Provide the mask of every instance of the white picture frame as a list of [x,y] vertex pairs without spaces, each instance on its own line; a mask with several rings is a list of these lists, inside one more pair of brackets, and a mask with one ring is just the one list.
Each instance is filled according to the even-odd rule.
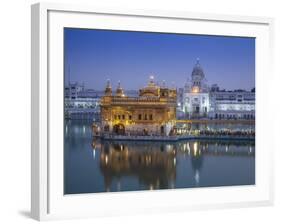
[[[33,218],[39,220],[106,216],[156,212],[183,211],[190,209],[198,209],[271,205],[273,201],[273,148],[270,133],[266,131],[271,129],[270,109],[266,106],[268,102],[266,93],[270,91],[272,71],[273,27],[274,19],[268,18],[181,12],[111,9],[104,9],[88,6],[42,3],[32,5],[32,122],[31,175],[32,179],[31,188],[31,213]],[[152,31],[239,36],[250,36],[256,38],[256,186],[221,187],[151,191],[112,193],[88,194],[67,196],[63,195],[62,185],[63,181],[63,125],[63,84],[63,48],[62,27],[72,27],[114,29],[144,31]]]

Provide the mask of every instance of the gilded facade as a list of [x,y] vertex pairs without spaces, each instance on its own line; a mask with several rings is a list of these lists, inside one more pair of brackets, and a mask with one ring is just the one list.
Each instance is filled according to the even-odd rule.
[[100,106],[101,110],[101,127],[102,133],[125,135],[168,135],[172,134],[176,119],[176,112],[177,92],[175,88],[169,88],[164,85],[159,86],[155,82],[153,76],[151,76],[147,86],[139,90],[139,96],[135,97],[127,97],[119,81],[115,94],[113,94],[112,88],[110,82],[108,81],[105,89],[105,93],[101,100]]

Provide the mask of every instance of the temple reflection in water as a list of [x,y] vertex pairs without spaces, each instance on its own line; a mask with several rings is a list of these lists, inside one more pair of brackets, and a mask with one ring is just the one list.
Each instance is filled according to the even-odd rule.
[[[122,142],[104,141],[102,142],[93,142],[93,148],[100,148],[100,170],[104,179],[105,191],[111,191],[112,187],[118,191],[122,191],[122,178],[127,177],[137,178],[141,189],[166,189],[177,188],[177,172],[187,172],[191,173],[192,179],[188,181],[193,183],[194,187],[200,186],[200,173],[204,166],[204,157],[254,157],[254,142],[235,142],[223,141],[219,142],[207,141],[184,141],[176,143],[138,142]],[[189,160],[191,169],[187,170],[182,170],[183,164],[176,164],[185,162],[185,160]],[[114,184],[118,185],[114,188]]]
[[174,142],[130,141],[107,141],[93,140],[91,127],[85,121],[71,121],[66,122],[65,132],[64,171],[64,193],[68,194],[129,191],[136,191],[154,189],[169,189],[222,186],[255,185],[255,141],[215,140],[185,140]]
[[165,146],[161,144],[153,145],[146,143],[134,144],[134,148],[132,149],[130,144],[118,143],[112,143],[106,142],[101,149],[100,162],[100,169],[103,174],[106,187],[107,189],[111,184],[113,178],[119,178],[123,176],[137,176],[139,180],[140,184],[147,186],[151,189],[168,188],[172,187],[176,177],[176,150],[170,145]]

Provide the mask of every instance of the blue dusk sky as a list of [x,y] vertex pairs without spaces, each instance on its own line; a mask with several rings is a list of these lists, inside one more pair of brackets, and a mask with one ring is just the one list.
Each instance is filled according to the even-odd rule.
[[198,35],[159,33],[120,31],[100,30],[69,28],[65,28],[64,32],[65,54],[65,83],[72,82],[84,83],[87,88],[91,88],[97,90],[103,90],[107,79],[110,79],[113,87],[116,88],[119,79],[124,90],[138,89],[145,86],[150,75],[153,75],[158,82],[165,80],[167,85],[174,83],[176,87],[183,87],[186,80],[191,78],[191,73],[198,57],[209,85],[214,84],[218,84],[221,89],[231,90],[236,89],[244,89],[249,90],[255,86],[255,38],[250,38]]

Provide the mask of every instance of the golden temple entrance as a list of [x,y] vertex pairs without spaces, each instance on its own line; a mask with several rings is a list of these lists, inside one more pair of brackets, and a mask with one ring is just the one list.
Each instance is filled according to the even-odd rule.
[[116,134],[120,135],[124,135],[125,133],[125,126],[122,124],[120,123],[113,126],[113,132]]

